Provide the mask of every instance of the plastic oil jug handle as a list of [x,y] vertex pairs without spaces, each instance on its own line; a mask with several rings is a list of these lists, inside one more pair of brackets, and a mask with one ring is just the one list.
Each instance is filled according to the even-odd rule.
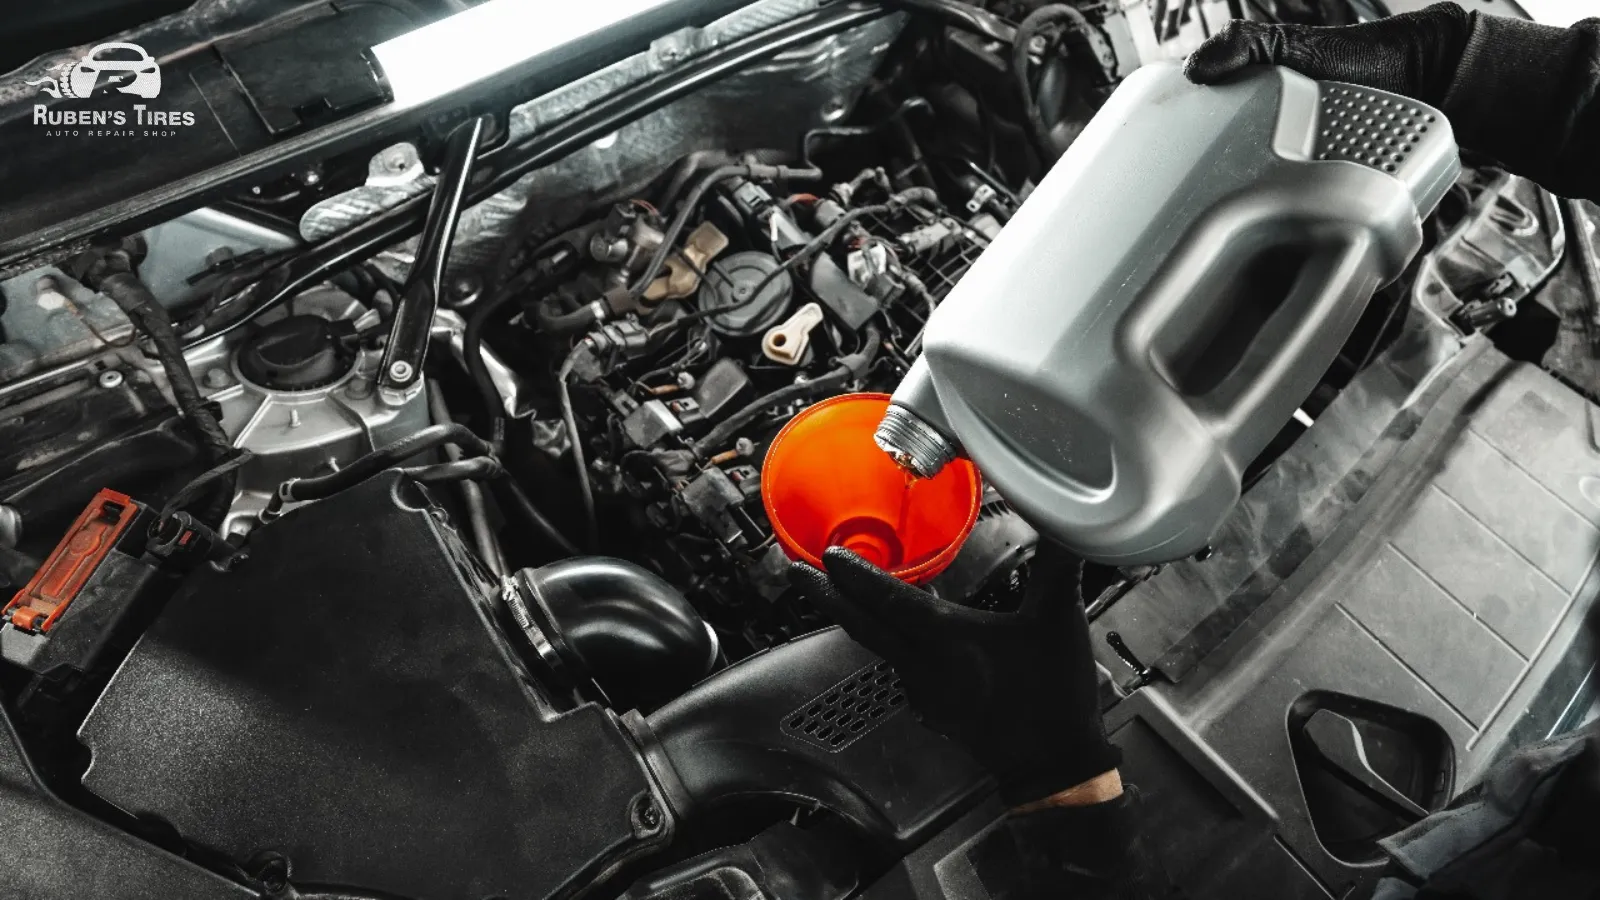
[[1258,454],[1287,423],[1334,360],[1380,282],[1369,259],[1374,251],[1370,237],[1354,233],[1344,241],[1319,247],[1305,259],[1288,294],[1243,352],[1237,366],[1196,403],[1197,410],[1211,423],[1220,440],[1241,465]]

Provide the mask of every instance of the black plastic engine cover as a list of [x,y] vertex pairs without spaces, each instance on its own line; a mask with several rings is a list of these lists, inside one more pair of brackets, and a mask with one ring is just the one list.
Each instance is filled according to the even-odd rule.
[[686,820],[712,807],[755,797],[778,798],[834,811],[876,848],[899,855],[910,851],[993,791],[993,780],[959,746],[924,727],[909,711],[897,673],[835,626],[748,658],[708,679],[647,717],[628,717],[667,791],[672,805]]
[[558,714],[523,668],[493,620],[489,582],[421,487],[387,472],[335,497],[296,510],[251,536],[248,560],[231,573],[202,569],[189,578],[128,658],[79,733],[95,759],[83,782],[91,791],[131,813],[165,819],[186,839],[244,864],[270,851],[288,856],[295,885],[337,885],[417,900],[560,897],[580,889],[613,866],[666,840],[672,827],[637,752],[610,713],[592,704]]

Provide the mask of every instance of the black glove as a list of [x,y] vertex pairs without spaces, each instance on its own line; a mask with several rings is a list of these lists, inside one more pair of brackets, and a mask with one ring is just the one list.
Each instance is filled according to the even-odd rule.
[[1193,52],[1185,64],[1185,76],[1199,84],[1212,84],[1250,64],[1279,64],[1314,78],[1355,83],[1407,96],[1435,106],[1441,105],[1456,73],[1472,29],[1472,17],[1455,3],[1437,3],[1420,11],[1353,26],[1321,27],[1290,24],[1278,25],[1239,20],[1232,21]]
[[1097,677],[1084,610],[1074,593],[1079,564],[1062,549],[1043,544],[1030,567],[1030,579],[1019,611],[1012,613],[986,612],[953,604],[900,581],[841,547],[829,548],[823,558],[828,574],[801,563],[792,564],[789,577],[802,593],[860,643],[890,663],[900,675],[910,706],[924,724],[961,745],[999,778],[1002,797],[1013,805],[1036,801],[1117,768],[1121,753],[1107,741],[1099,706]]

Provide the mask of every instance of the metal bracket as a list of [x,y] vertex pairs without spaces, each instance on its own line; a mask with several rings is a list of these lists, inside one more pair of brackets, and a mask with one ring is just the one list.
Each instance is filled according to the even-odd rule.
[[433,193],[414,262],[395,305],[393,321],[378,374],[378,391],[384,402],[397,406],[422,389],[424,360],[443,285],[445,267],[477,154],[490,120],[480,116],[458,127],[448,139],[445,162]]

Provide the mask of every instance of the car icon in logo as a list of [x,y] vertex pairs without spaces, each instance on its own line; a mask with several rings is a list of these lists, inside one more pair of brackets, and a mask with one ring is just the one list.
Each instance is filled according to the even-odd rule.
[[159,65],[142,47],[128,43],[113,42],[97,45],[70,69],[66,79],[70,96],[89,98],[103,75],[111,76],[108,81],[118,91],[146,98],[156,98],[160,92],[161,80]]

